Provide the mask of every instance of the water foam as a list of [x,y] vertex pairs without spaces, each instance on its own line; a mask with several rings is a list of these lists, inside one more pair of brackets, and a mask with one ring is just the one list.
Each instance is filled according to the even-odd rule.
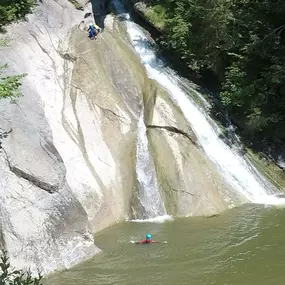
[[205,153],[215,164],[221,174],[232,186],[250,202],[264,204],[285,205],[285,198],[276,197],[271,189],[267,189],[261,180],[254,174],[253,167],[236,151],[230,147],[219,138],[219,129],[213,120],[206,115],[185,93],[180,87],[175,77],[166,69],[161,67],[163,64],[156,56],[154,51],[149,44],[145,43],[149,41],[147,37],[139,26],[132,22],[128,21],[127,28],[131,41],[142,62],[145,66],[149,77],[155,80],[168,91],[171,98],[181,109],[196,135]]
[[[157,57],[154,50],[149,42],[148,38],[140,27],[130,20],[126,20],[127,31],[131,42],[135,50],[139,56],[147,71],[149,77],[155,80],[168,91],[171,99],[179,106],[192,129],[195,133],[205,153],[208,157],[216,166],[219,171],[226,181],[244,197],[250,202],[259,204],[278,205],[285,205],[285,198],[277,197],[273,187],[267,187],[265,182],[256,175],[256,169],[239,154],[235,149],[230,147],[219,138],[220,130],[216,123],[200,108],[191,99],[179,86],[179,80],[169,68],[164,68],[164,62]],[[126,11],[121,3],[117,0],[112,0],[118,12],[125,13]]]
[[136,156],[137,160],[136,165],[136,169],[138,184],[138,198],[140,202],[144,209],[144,214],[148,218],[152,218],[166,214],[165,207],[159,191],[155,168],[152,156],[148,148],[148,140],[146,132],[146,127],[144,121],[143,110],[138,123],[137,132],[137,151]]
[[128,220],[129,222],[144,223],[163,223],[168,221],[172,221],[173,219],[173,217],[169,215],[162,215],[164,216],[159,216],[152,218],[146,219],[142,219]]

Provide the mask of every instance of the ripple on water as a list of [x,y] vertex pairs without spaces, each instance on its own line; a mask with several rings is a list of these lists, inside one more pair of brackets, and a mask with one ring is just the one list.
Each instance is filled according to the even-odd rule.
[[[93,259],[72,269],[54,276],[47,280],[47,285],[61,284],[78,285],[108,285],[112,284],[121,285],[143,285],[147,284],[164,285],[188,284],[195,285],[224,284],[237,285],[284,285],[285,251],[285,211],[280,209],[269,209],[248,205],[242,207],[225,212],[215,219],[198,218],[177,219],[173,221],[161,224],[149,223],[123,223],[110,228],[95,236],[95,243],[104,250]],[[159,241],[167,239],[168,244],[146,245],[139,245],[131,244],[129,240],[137,240],[143,238],[146,232],[151,232],[154,238]]]

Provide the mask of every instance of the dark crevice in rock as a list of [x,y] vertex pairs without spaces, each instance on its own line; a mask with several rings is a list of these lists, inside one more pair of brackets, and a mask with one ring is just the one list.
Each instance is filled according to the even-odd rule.
[[219,214],[213,214],[213,215],[206,217],[209,218],[214,218],[215,217],[216,218],[220,216]]
[[195,145],[197,147],[199,147],[197,141],[187,133],[184,131],[172,126],[165,126],[151,125],[147,125],[147,128],[160,129],[164,129],[170,132],[180,134],[187,138],[187,139],[191,141],[191,143]]
[[86,13],[84,16],[84,20],[85,19],[92,16],[92,13],[88,12],[90,13]]
[[201,196],[199,195],[188,192],[184,190],[179,190],[172,188],[170,188],[171,190],[176,192],[180,192],[193,196]]
[[84,6],[81,4],[76,0],[67,0],[71,3],[72,3],[77,10],[84,11]]
[[19,177],[29,181],[30,182],[39,188],[51,194],[52,194],[58,191],[59,187],[59,184],[52,185],[48,183],[42,181],[30,174],[29,174],[22,170],[17,167],[9,165],[10,169],[10,170]]
[[4,129],[0,128],[0,151],[2,147],[2,140],[8,137],[8,136],[12,131],[12,129],[8,130],[10,131],[5,131]]
[[49,157],[55,161],[62,163],[64,163],[62,158],[55,147],[52,142],[48,141],[45,139],[43,140],[44,144],[43,144],[41,139],[40,141],[40,145],[41,147]]
[[59,183],[52,185],[46,182],[42,181],[36,177],[26,172],[15,166],[12,166],[8,157],[8,155],[4,148],[2,147],[7,162],[10,170],[12,172],[19,177],[24,179],[28,181],[37,187],[51,194],[57,192],[60,187],[60,185]]
[[69,53],[58,52],[58,53],[63,59],[73,62],[73,63],[77,61],[77,57]]

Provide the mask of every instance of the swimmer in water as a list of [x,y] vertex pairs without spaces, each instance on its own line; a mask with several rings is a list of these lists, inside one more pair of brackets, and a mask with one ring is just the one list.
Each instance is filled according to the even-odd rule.
[[148,244],[159,243],[153,240],[152,241],[152,236],[149,232],[146,236],[146,239],[142,240],[138,242],[135,243],[138,244]]

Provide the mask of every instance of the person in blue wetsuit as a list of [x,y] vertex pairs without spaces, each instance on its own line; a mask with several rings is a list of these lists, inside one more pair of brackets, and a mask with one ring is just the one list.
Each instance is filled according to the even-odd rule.
[[94,24],[96,25],[91,24],[88,29],[87,31],[89,32],[89,38],[92,39],[94,39],[98,34],[100,30],[101,32],[101,29],[98,25]]
[[89,32],[89,37],[90,39],[94,39],[96,35],[98,32],[96,34],[96,30],[94,25],[92,25],[94,24],[90,25],[87,31]]
[[89,37],[90,39],[94,39],[95,38],[95,34],[94,30],[90,30],[89,33]]

